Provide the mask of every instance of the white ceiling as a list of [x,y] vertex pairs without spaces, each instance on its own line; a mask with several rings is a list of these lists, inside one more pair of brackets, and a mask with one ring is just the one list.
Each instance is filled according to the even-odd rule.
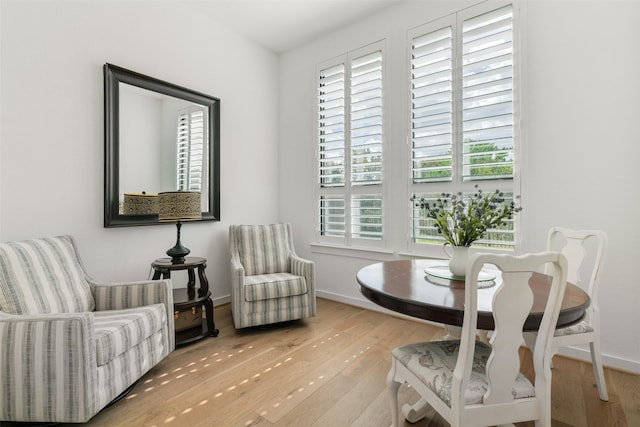
[[277,53],[284,52],[368,15],[372,14],[404,0],[194,0],[185,2],[203,14]]

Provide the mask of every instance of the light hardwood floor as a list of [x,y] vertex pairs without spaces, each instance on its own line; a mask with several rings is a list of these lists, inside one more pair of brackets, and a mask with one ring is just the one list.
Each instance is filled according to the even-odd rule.
[[[252,329],[237,331],[232,326],[229,304],[215,308],[215,321],[221,335],[178,349],[143,377],[128,397],[105,409],[85,425],[91,427],[135,426],[202,427],[268,426],[333,427],[351,426],[383,427],[390,426],[390,411],[386,380],[392,348],[400,344],[436,338],[444,333],[439,327],[387,315],[318,298],[318,316],[289,324],[278,329],[262,330]],[[640,376],[605,368],[610,398],[609,403],[598,400],[591,364],[556,356],[553,374],[553,427],[577,426],[600,427],[618,426],[640,427]],[[438,415],[432,415],[412,426],[418,427],[448,426]],[[415,401],[416,397],[408,387],[401,386],[401,401]],[[531,370],[530,353],[523,349],[523,368]],[[528,427],[534,423],[522,423]]]

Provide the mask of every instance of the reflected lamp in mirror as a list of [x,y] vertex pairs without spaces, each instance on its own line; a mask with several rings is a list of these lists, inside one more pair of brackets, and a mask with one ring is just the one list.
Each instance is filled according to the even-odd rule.
[[149,194],[144,191],[140,193],[125,193],[122,208],[123,215],[158,215],[159,209],[158,198],[158,194]]
[[202,218],[201,207],[201,196],[200,192],[186,191],[171,191],[167,192],[160,192],[158,195],[158,205],[159,209],[158,218],[160,222],[176,222],[177,232],[176,245],[165,252],[171,259],[172,263],[177,264],[185,263],[185,258],[191,251],[182,245],[180,238],[181,232],[181,223],[184,221],[194,221]]

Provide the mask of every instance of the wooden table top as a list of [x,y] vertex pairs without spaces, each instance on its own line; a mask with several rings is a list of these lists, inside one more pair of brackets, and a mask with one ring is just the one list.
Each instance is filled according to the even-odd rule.
[[[362,268],[357,274],[357,280],[362,294],[371,301],[383,307],[399,313],[434,322],[457,326],[462,326],[464,310],[464,281],[451,281],[448,286],[432,283],[426,279],[425,269],[437,265],[444,265],[447,261],[427,260],[398,260],[372,264]],[[590,297],[578,286],[568,283],[566,289],[558,321],[558,327],[565,327],[579,322],[584,316],[585,310],[590,304]],[[539,327],[547,300],[551,277],[535,272],[529,282],[534,294],[534,302],[529,316],[525,322],[524,330],[535,331]],[[492,299],[496,286],[478,289],[478,329],[493,330],[494,324],[491,309]]]
[[181,263],[176,263],[172,262],[172,258],[164,257],[166,258],[159,258],[152,262],[152,267],[157,269],[181,270],[194,268],[200,266],[206,267],[206,259],[201,257],[185,257],[185,261]]

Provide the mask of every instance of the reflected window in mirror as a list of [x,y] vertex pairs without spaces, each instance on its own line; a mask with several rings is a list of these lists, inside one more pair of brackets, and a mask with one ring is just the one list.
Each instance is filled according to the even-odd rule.
[[193,106],[181,111],[178,117],[177,135],[176,142],[177,161],[176,170],[176,185],[178,190],[185,191],[196,191],[200,192],[202,188],[203,176],[206,177],[206,171],[204,170],[205,146],[206,123],[204,119],[205,115],[204,107],[199,106]]

